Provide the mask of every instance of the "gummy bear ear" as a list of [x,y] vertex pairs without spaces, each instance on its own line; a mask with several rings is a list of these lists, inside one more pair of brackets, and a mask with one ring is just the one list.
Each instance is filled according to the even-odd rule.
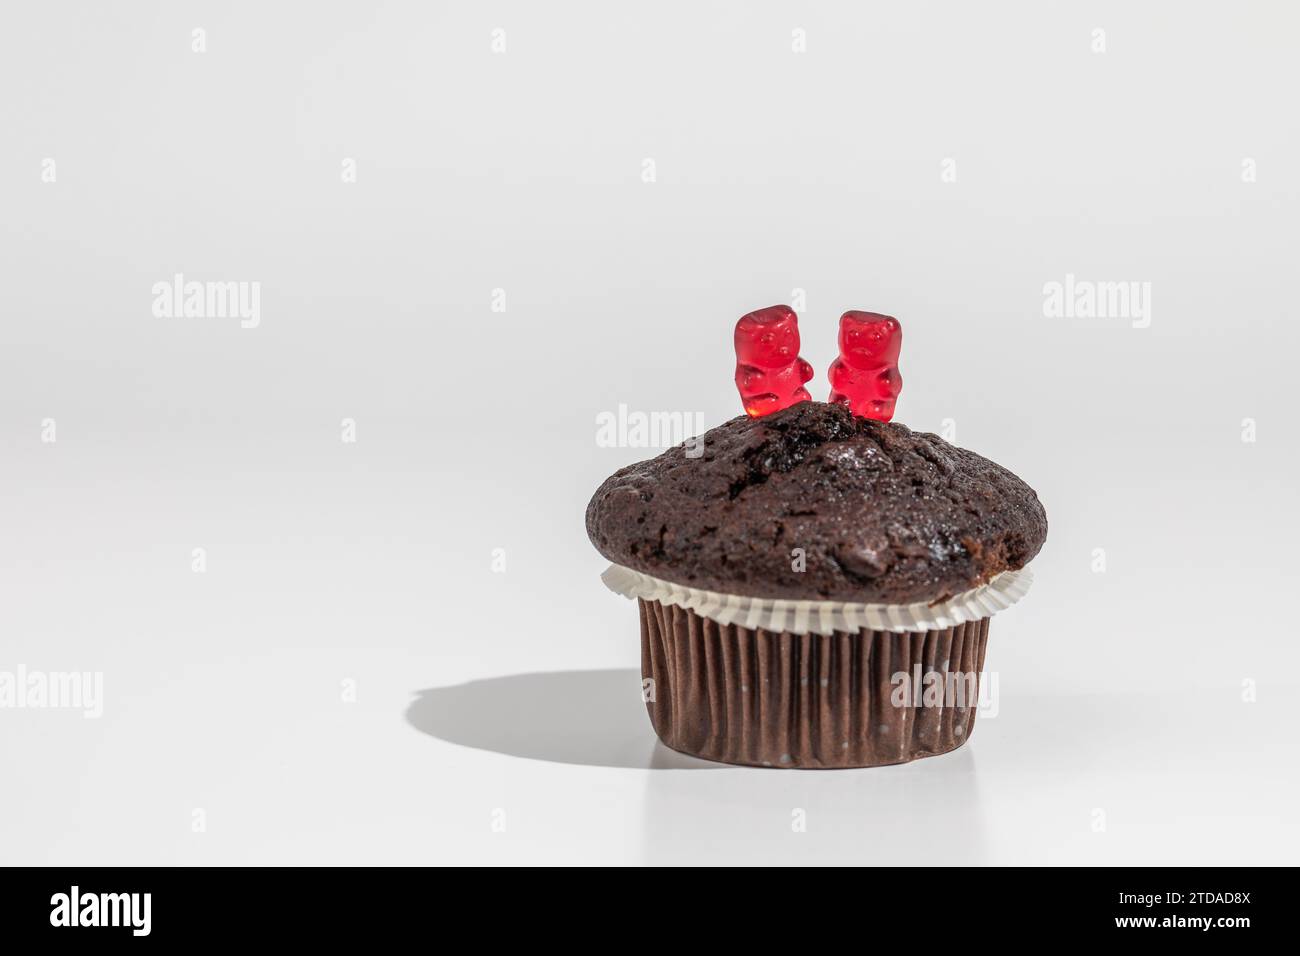
[[839,356],[831,365],[828,375],[832,386],[829,401],[845,405],[856,416],[885,421],[892,419],[902,382],[897,366],[902,340],[901,325],[893,316],[852,310],[841,315],[839,333]]

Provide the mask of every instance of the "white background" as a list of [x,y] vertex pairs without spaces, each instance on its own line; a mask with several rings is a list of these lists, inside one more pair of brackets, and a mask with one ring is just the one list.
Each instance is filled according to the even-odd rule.
[[[1298,15],[1285,4],[486,4],[27,3],[6,11],[0,66],[0,671],[102,671],[103,718],[50,709],[0,709],[0,852],[4,863],[487,862],[1295,863],[1298,849],[1295,426]],[[790,299],[804,289],[803,349],[822,399],[840,311],[889,311],[905,326],[898,422],[933,432],[952,418],[958,443],[1005,464],[1038,490],[1052,525],[1030,596],[993,623],[987,667],[998,674],[999,710],[955,753],[899,767],[843,772],[760,771],[694,762],[657,746],[640,701],[635,606],[604,591],[582,511],[602,478],[655,449],[597,446],[595,417],[613,410],[699,412],[709,427],[737,414],[730,332],[739,314]],[[155,318],[151,287],[180,271],[189,279],[261,282],[261,321]],[[1084,280],[1151,282],[1151,321],[1045,317],[1042,287],[1071,273]],[[191,571],[193,549],[207,549],[207,573]]]

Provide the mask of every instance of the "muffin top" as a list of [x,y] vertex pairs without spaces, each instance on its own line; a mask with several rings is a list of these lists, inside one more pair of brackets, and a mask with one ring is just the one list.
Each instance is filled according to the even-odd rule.
[[841,405],[805,401],[761,418],[737,417],[709,431],[700,439],[617,471],[600,486],[587,507],[586,524],[591,542],[608,560],[680,585],[753,597],[897,604],[941,601],[986,582],[1004,570],[1020,569],[1039,552],[1047,534],[1046,514],[1033,489],[992,461],[902,425],[855,417]]

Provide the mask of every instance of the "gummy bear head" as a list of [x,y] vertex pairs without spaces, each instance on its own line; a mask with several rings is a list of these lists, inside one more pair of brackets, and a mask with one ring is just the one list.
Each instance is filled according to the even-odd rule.
[[800,342],[796,314],[789,306],[779,305],[749,313],[740,319],[735,330],[735,347],[738,360],[744,364],[767,369],[776,369],[785,367],[796,360],[799,354]]
[[901,326],[894,317],[875,313],[858,311],[848,311],[843,314],[840,321],[839,342],[842,357],[852,367],[865,370],[896,365],[901,347]]

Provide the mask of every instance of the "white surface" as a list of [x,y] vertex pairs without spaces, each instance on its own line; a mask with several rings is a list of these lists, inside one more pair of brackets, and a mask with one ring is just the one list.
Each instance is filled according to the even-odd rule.
[[[24,456],[10,475],[26,493],[6,510],[6,657],[31,667],[103,670],[106,705],[98,721],[65,710],[0,711],[6,786],[1,824],[6,863],[441,862],[881,862],[1224,863],[1292,861],[1299,839],[1292,688],[1265,676],[1253,705],[1212,660],[1200,667],[1204,682],[1150,672],[1145,687],[1073,689],[1109,638],[1103,621],[1096,641],[1051,608],[1090,574],[1041,573],[1031,596],[993,621],[986,667],[998,677],[997,717],[979,716],[971,743],[951,754],[902,766],[858,771],[755,771],[694,761],[657,746],[640,698],[636,608],[600,585],[599,558],[580,552],[559,600],[547,593],[547,514],[538,509],[505,575],[491,575],[484,558],[455,572],[436,542],[468,532],[469,516],[446,517],[425,488],[436,478],[431,462],[379,457],[314,461],[285,450],[285,465],[257,474],[247,456],[195,449],[185,463],[60,442],[51,457]],[[1171,671],[1198,651],[1197,635],[1127,631],[1136,662],[1152,642],[1171,655]],[[466,602],[486,599],[501,610],[497,622],[473,628],[460,604],[447,605],[432,582],[439,573],[458,582]],[[209,572],[191,574],[187,547],[199,539],[209,548]],[[529,606],[538,611],[537,629],[520,630],[515,613]],[[794,809],[806,810],[807,833],[790,830]],[[356,680],[356,704],[340,700],[344,679]],[[206,811],[206,833],[191,832],[193,809]],[[505,809],[506,832],[492,831],[497,809]],[[1092,831],[1099,808],[1107,829]]]
[[[62,710],[0,710],[0,860],[7,863],[402,862],[809,862],[1296,863],[1300,790],[1296,709],[1300,661],[1289,598],[1297,578],[1295,241],[1300,135],[1294,113],[1296,9],[1221,4],[980,5],[663,4],[620,11],[606,5],[84,4],[24,5],[6,13],[0,54],[0,669],[103,671],[103,718]],[[618,409],[698,412],[707,427],[736,414],[730,331],[739,314],[790,298],[805,289],[804,348],[823,398],[839,312],[852,307],[894,313],[905,326],[899,419],[998,460],[1039,490],[1052,523],[1031,596],[993,621],[987,666],[998,674],[1000,711],[957,753],[900,767],[837,773],[701,767],[656,747],[639,695],[636,611],[603,588],[582,511],[602,478],[655,450],[597,444],[595,416]],[[153,317],[151,285],[179,271],[196,279],[262,282],[262,323]],[[1152,323],[1046,317],[1042,288],[1065,277],[1152,283]],[[207,29],[207,53],[191,53],[192,28]],[[792,29],[807,30],[808,53],[791,53]],[[507,30],[507,53],[490,52],[494,27]],[[344,158],[357,160],[357,183],[340,182]],[[340,441],[341,419],[356,420],[357,442]],[[41,182],[43,158],[57,160],[57,182]],[[57,443],[40,441],[44,419],[57,420]]]
[[[511,675],[429,692],[401,714],[406,675],[426,665],[419,656],[373,652],[359,655],[263,655],[236,660],[213,654],[205,676],[185,674],[89,732],[71,719],[23,723],[5,758],[18,772],[20,802],[6,832],[6,861],[95,863],[390,862],[414,863],[715,862],[1207,864],[1293,861],[1297,835],[1294,774],[1281,706],[1135,695],[1003,696],[999,717],[979,722],[971,744],[944,756],[895,767],[858,771],[759,771],[698,762],[656,746],[640,703],[635,669]],[[363,675],[364,698],[350,708],[331,700],[332,682],[344,668]],[[207,810],[208,832],[190,833],[190,806]],[[807,832],[791,832],[794,810],[806,811]],[[505,833],[491,829],[498,808],[505,810]],[[1105,832],[1093,832],[1096,810],[1104,811]],[[471,748],[437,738],[433,732],[478,746]]]

